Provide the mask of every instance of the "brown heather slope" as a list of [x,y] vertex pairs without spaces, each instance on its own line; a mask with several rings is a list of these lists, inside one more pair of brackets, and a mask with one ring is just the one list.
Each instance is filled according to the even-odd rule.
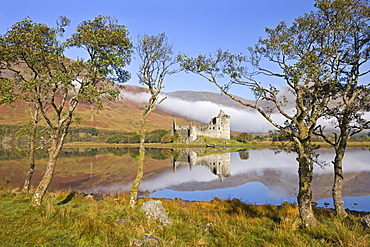
[[[122,99],[111,101],[104,99],[103,109],[98,111],[94,116],[92,121],[92,111],[90,105],[80,102],[75,115],[81,119],[80,124],[73,124],[72,127],[92,127],[100,129],[126,131],[132,132],[140,129],[141,119],[141,115],[144,108],[144,104],[137,103],[126,99]],[[8,106],[0,105],[0,124],[5,125],[21,125],[30,120],[28,105],[23,101],[17,101],[12,107]],[[150,131],[157,129],[163,129],[170,130],[172,126],[173,118],[176,118],[178,124],[189,124],[190,120],[172,113],[162,110],[158,108],[151,113],[147,122],[147,130]],[[128,89],[131,93],[140,92],[144,91],[145,89],[133,86],[129,86]]]

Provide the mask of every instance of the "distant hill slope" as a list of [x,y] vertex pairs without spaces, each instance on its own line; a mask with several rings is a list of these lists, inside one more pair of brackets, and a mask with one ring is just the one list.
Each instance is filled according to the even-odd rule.
[[[231,129],[238,132],[261,133],[265,133],[273,127],[253,109],[246,107],[239,103],[220,93],[187,91],[178,91],[164,94],[168,98],[155,110],[150,114],[146,127],[150,131],[156,129],[164,129],[171,130],[173,119],[176,118],[178,125],[187,125],[191,122],[196,125],[208,123],[211,118],[217,115],[222,108],[226,114],[231,115]],[[93,127],[101,129],[128,131],[130,132],[139,130],[141,122],[141,115],[148,97],[146,88],[130,85],[116,85],[121,91],[122,98],[114,101],[104,100],[104,108],[94,115],[90,105],[83,103],[79,104],[76,114],[81,120],[79,125],[75,124],[72,126],[89,127]],[[20,125],[30,120],[28,107],[25,102],[19,102],[12,107],[4,106],[0,106],[0,124]],[[258,106],[265,110],[269,109],[274,112],[275,107],[269,102],[258,100]],[[235,96],[240,100],[252,105],[256,104],[256,100],[249,100]],[[284,95],[290,97],[288,92],[282,91]],[[288,108],[294,106],[288,104]]]
[[[184,100],[185,101],[206,101],[225,106],[234,108],[243,109],[250,109],[240,104],[240,103],[233,100],[229,97],[223,94],[219,93],[206,92],[184,91],[174,91],[176,92],[166,93],[166,95]],[[247,100],[243,98],[239,97],[235,97],[245,102],[250,104],[254,104],[255,100]]]
[[[224,109],[223,106],[228,107],[226,114],[231,114],[232,130],[239,131],[249,131],[249,129],[245,130],[236,126],[232,123],[239,123],[247,127],[251,124],[245,125],[241,119],[248,119],[248,116],[238,116],[233,109],[243,112],[252,112],[252,110],[230,99],[228,96],[216,93],[206,92],[182,91],[173,92],[164,94],[169,98],[164,103],[150,114],[147,124],[147,128],[150,132],[155,129],[164,129],[171,130],[173,120],[175,117],[178,125],[187,125],[191,122],[196,125],[208,123],[210,119],[218,114],[219,110]],[[104,99],[104,105],[103,109],[96,112],[92,110],[90,105],[83,103],[79,104],[75,115],[80,118],[80,124],[75,123],[71,127],[94,127],[100,129],[127,131],[131,132],[139,130],[141,122],[142,112],[148,96],[144,94],[148,92],[145,88],[131,85],[116,85],[121,91],[122,99],[111,101]],[[28,105],[24,101],[19,101],[11,107],[0,105],[0,124],[7,125],[21,125],[30,120]],[[253,105],[255,101],[238,98]],[[198,101],[198,105],[192,104]],[[250,130],[253,133],[257,131]]]
[[[101,129],[127,131],[131,132],[140,130],[142,112],[144,108],[144,105],[124,98],[113,101],[111,101],[104,99],[104,105],[102,110],[100,110],[94,114],[89,104],[83,103],[79,103],[76,113],[77,117],[81,118],[80,124],[73,124],[72,127],[93,127]],[[23,101],[19,101],[10,107],[8,106],[0,105],[0,124],[5,125],[21,125],[30,120],[28,105]],[[179,124],[188,124],[192,120],[170,112],[158,108],[149,115],[147,123],[147,128],[149,132],[155,129],[165,129],[170,130],[172,126],[173,118],[175,118]],[[145,92],[144,88],[130,86],[128,89],[132,93]]]
[[[211,102],[220,105],[237,109],[241,109],[245,111],[252,111],[254,110],[245,106],[240,103],[233,100],[228,96],[220,93],[205,92],[187,91],[174,91],[176,92],[166,93],[166,95],[184,100],[185,101],[202,101]],[[264,109],[270,108],[274,109],[273,104],[269,102],[263,100],[259,100],[257,105]],[[233,96],[237,99],[248,104],[255,105],[257,100],[250,100],[237,96]]]

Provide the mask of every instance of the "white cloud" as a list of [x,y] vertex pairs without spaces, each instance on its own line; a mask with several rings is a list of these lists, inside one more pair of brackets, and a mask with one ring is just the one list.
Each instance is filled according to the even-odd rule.
[[[167,99],[158,107],[164,110],[174,113],[183,117],[191,119],[205,124],[209,123],[210,119],[218,115],[218,114],[221,109],[229,116],[230,114],[231,130],[242,132],[255,133],[268,133],[269,130],[275,129],[261,114],[256,111],[251,109],[245,110],[225,106],[206,101],[187,101],[177,98],[167,96]],[[125,91],[123,98],[140,103],[146,103],[151,95],[148,93],[142,93],[132,94]],[[281,115],[276,113],[271,115],[271,118],[279,124],[283,124],[286,119]],[[332,120],[319,119],[318,124],[326,126],[326,130],[332,130],[333,128],[330,122]],[[364,113],[364,119],[370,119],[370,113]],[[291,110],[285,109],[288,114],[293,114],[293,107]]]
[[[245,111],[238,109],[224,106],[207,101],[198,101],[192,102],[172,97],[168,97],[159,107],[165,110],[193,120],[198,121],[204,124],[209,123],[210,119],[218,115],[219,111],[222,110],[231,117],[231,129],[236,131],[254,133],[269,132],[267,131],[275,128],[256,111]],[[149,93],[143,93],[133,94],[125,92],[123,96],[126,99],[141,103],[146,103],[149,97]],[[283,118],[275,113],[272,118],[282,124]]]

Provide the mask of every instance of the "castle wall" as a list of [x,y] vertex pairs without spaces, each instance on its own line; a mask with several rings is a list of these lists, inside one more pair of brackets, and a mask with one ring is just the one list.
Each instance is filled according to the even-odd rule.
[[215,138],[230,139],[230,116],[227,115],[221,110],[218,116],[211,119],[210,123],[206,125],[198,126],[192,126],[191,124],[188,126],[177,126],[175,120],[174,123],[172,133],[178,133],[182,137],[187,138],[189,142],[193,142],[199,136],[205,136]]

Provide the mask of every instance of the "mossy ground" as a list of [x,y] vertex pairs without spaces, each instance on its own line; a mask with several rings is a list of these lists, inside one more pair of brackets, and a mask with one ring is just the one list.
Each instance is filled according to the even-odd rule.
[[[177,200],[161,199],[173,225],[162,226],[159,222],[147,219],[145,215],[140,209],[141,204],[148,198],[141,198],[137,209],[133,210],[128,206],[129,194],[123,193],[113,195],[103,200],[99,201],[79,195],[74,196],[68,203],[61,205],[55,205],[66,198],[70,192],[56,192],[53,197],[46,197],[42,205],[37,208],[30,206],[31,195],[23,194],[13,194],[4,189],[0,196],[0,224],[3,228],[0,232],[0,246],[129,246],[133,239],[143,240],[145,234],[150,234],[161,239],[159,246],[369,246],[370,240],[370,230],[363,228],[359,222],[359,216],[352,215],[344,220],[337,219],[331,211],[317,210],[316,215],[319,221],[319,227],[312,229],[301,229],[297,205],[285,204],[280,206],[260,205],[247,205],[236,199],[232,200],[221,200],[215,199],[210,202],[192,202]],[[114,224],[117,219],[129,219],[124,225]]]

